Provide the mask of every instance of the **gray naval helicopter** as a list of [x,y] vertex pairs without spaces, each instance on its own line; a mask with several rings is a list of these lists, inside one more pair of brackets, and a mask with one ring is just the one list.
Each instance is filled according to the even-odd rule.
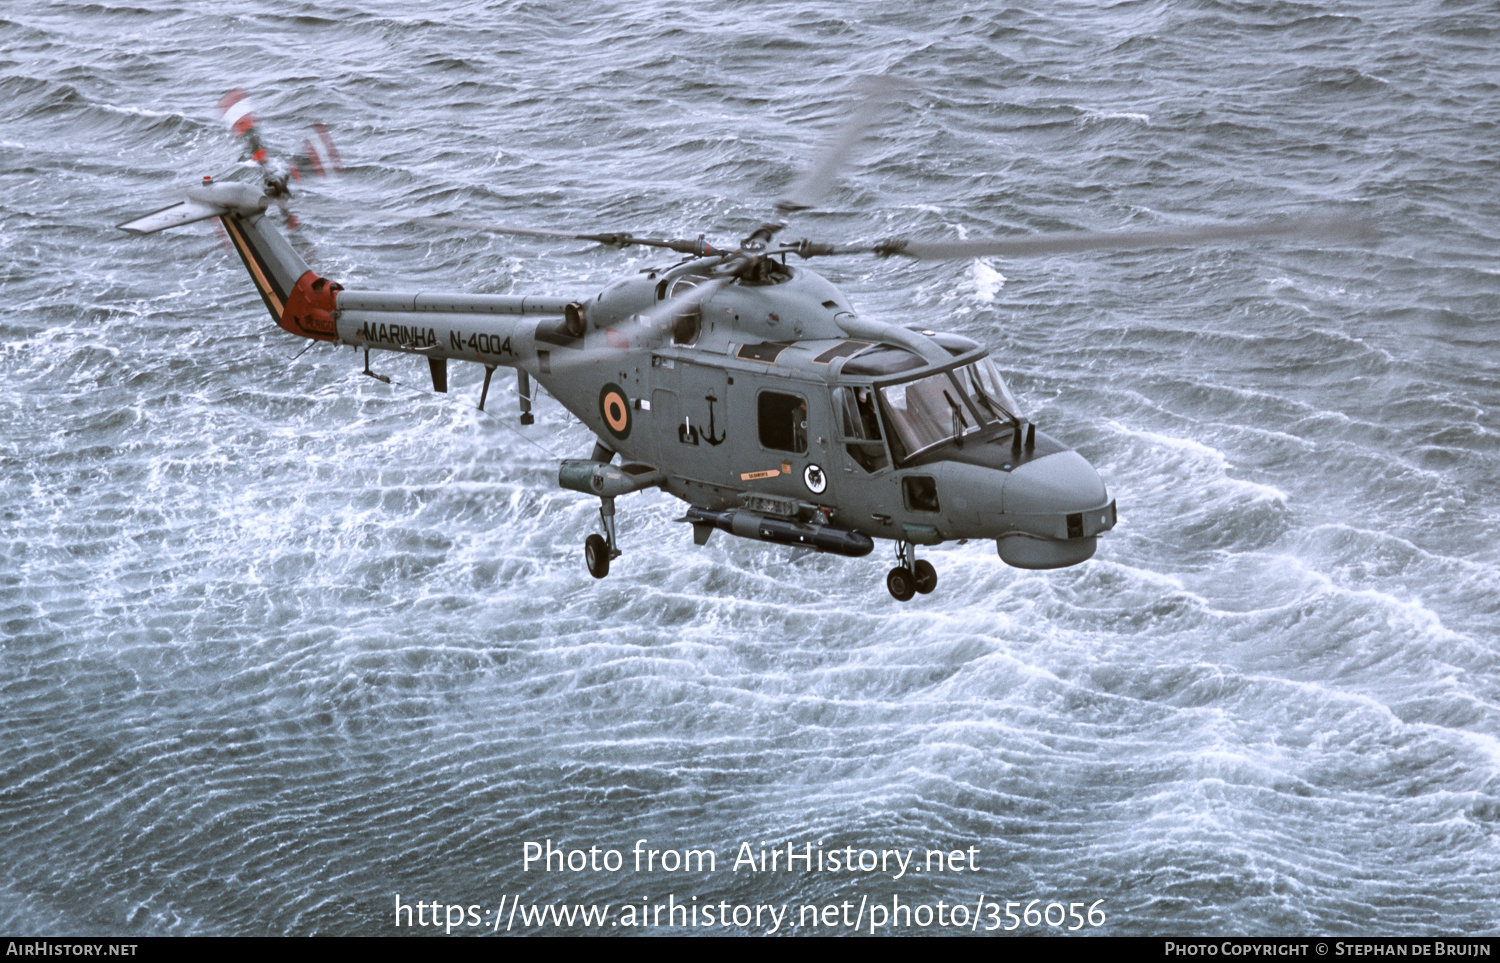
[[705,545],[714,532],[851,557],[868,556],[879,538],[894,542],[897,563],[885,576],[890,595],[903,602],[934,590],[938,574],[916,548],[972,539],[993,539],[1003,562],[1029,570],[1081,564],[1095,553],[1098,536],[1117,525],[1116,504],[1093,467],[1077,452],[1029,422],[981,344],[960,335],[864,318],[834,285],[798,262],[837,255],[925,258],[999,257],[1243,241],[1278,235],[1344,233],[1343,226],[1309,221],[1109,234],[1036,235],[994,240],[889,240],[863,245],[776,241],[789,215],[815,206],[842,159],[898,85],[869,81],[856,108],[807,170],[773,206],[775,214],[730,249],[696,239],[576,233],[437,219],[417,220],[511,234],[659,248],[686,256],[679,262],[622,278],[589,297],[348,290],[314,272],[267,217],[272,205],[283,211],[296,175],[337,161],[324,131],[292,165],[269,156],[245,101],[219,108],[261,167],[261,185],[207,178],[181,202],[118,226],[137,235],[216,217],[240,257],[274,322],[296,336],[363,349],[366,375],[372,348],[421,355],[428,360],[434,391],[447,392],[450,360],[483,365],[482,411],[497,367],[516,369],[521,423],[530,425],[533,378],[596,434],[590,456],[560,463],[559,485],[600,500],[601,533],[589,535],[583,549],[589,574],[603,579],[621,553],[615,499],[647,488],[662,489],[685,502],[696,545]]

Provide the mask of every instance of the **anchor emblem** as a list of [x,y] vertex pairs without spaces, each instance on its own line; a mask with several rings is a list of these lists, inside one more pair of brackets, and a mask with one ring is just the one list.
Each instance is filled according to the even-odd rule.
[[714,435],[715,423],[714,405],[718,400],[715,396],[709,395],[704,397],[709,406],[709,422],[707,430],[701,435],[702,439],[712,446],[717,446],[725,440],[726,434],[721,431],[715,439]]

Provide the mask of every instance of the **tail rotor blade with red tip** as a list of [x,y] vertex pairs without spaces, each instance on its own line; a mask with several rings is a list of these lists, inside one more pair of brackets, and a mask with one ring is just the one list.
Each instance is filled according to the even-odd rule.
[[220,117],[236,138],[244,140],[249,152],[257,163],[265,165],[267,161],[266,151],[259,132],[258,123],[254,106],[245,90],[241,88],[235,88],[229,92],[218,102],[217,109]]
[[237,137],[242,136],[254,127],[256,123],[253,105],[243,88],[235,88],[227,93],[218,103],[217,108],[222,119]]
[[342,172],[343,168],[339,153],[326,127],[321,123],[314,123],[309,136],[305,139],[302,152],[298,157],[295,166],[301,173],[319,176],[325,176]]

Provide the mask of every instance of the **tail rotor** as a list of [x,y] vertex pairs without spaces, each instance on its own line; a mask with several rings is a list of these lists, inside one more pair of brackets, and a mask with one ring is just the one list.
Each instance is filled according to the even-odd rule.
[[266,195],[284,216],[289,229],[295,229],[299,222],[295,213],[290,210],[291,183],[342,172],[343,168],[339,153],[327,128],[320,121],[312,124],[299,152],[288,161],[274,152],[267,144],[252,100],[243,88],[234,88],[218,102],[217,109],[220,118],[236,139],[241,140],[250,159],[260,166]]

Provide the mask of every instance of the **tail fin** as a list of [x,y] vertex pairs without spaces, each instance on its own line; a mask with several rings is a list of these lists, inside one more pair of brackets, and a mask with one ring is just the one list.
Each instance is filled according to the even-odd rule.
[[211,184],[189,191],[187,200],[119,226],[133,234],[146,234],[216,216],[243,262],[273,321],[290,332],[319,340],[336,340],[336,332],[332,316],[336,291],[342,289],[313,273],[308,265],[264,215],[269,199],[261,192],[243,183]]
[[284,315],[287,302],[299,279],[309,271],[309,267],[274,226],[261,214],[247,216],[236,212],[223,212],[219,219],[244,264],[273,319],[280,323]]
[[267,308],[278,325],[291,333],[318,340],[338,340],[333,312],[336,308],[336,293],[343,287],[314,273],[275,227],[261,214],[249,215],[227,212],[219,218],[226,232],[238,252]]

